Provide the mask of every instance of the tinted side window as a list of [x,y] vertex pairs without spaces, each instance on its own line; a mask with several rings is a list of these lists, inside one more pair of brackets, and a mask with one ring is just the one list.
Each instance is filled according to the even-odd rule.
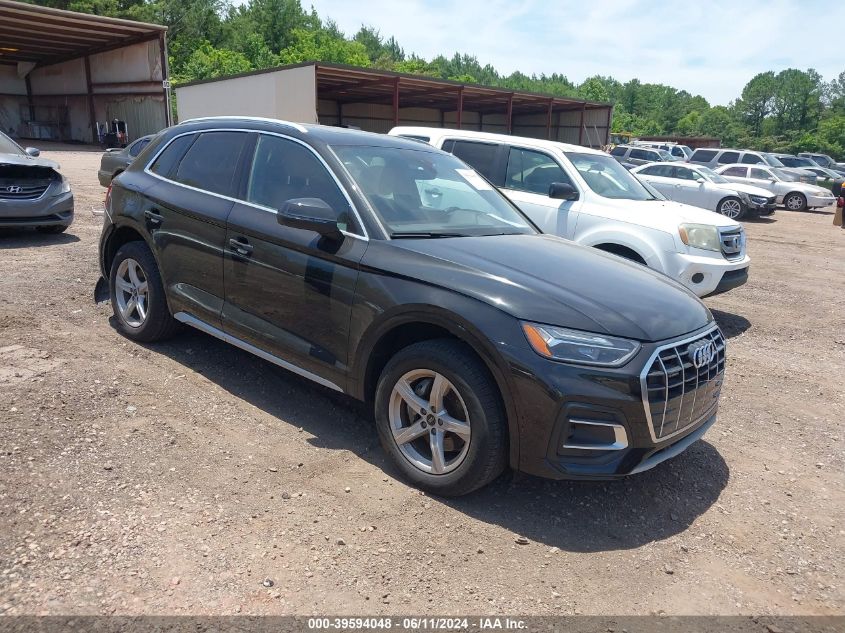
[[742,158],[741,162],[745,164],[760,164],[764,162],[759,156],[752,154],[745,154]]
[[624,156],[627,150],[627,148],[619,146],[617,146],[611,151],[611,155],[616,156]]
[[274,136],[260,135],[257,143],[247,185],[247,200],[278,211],[286,201],[297,198],[318,198],[324,200],[337,214],[338,220],[349,213],[349,203],[326,168],[310,150],[296,142]]
[[720,173],[724,176],[728,176],[745,177],[747,173],[747,168],[741,167],[731,167]]
[[712,160],[716,155],[718,151],[712,150],[696,150],[690,158],[691,161],[700,162],[708,162]]
[[717,160],[717,164],[730,164],[739,162],[739,153],[734,151],[726,151],[721,154]]
[[493,180],[493,171],[498,145],[494,144],[455,140],[450,152],[461,159],[487,178]]
[[632,159],[652,161],[653,160],[659,159],[659,157],[655,158],[656,154],[647,151],[642,149],[632,149],[630,153],[630,158]]
[[694,171],[690,169],[682,167],[675,167],[675,177],[679,179],[686,180],[694,181],[698,179],[698,174]]
[[455,139],[448,139],[443,142],[441,149],[446,152],[451,153],[455,143]]
[[755,168],[750,168],[750,178],[757,179],[765,180],[771,177],[766,170]]
[[172,178],[177,182],[209,192],[230,196],[235,194],[235,177],[243,149],[249,138],[248,132],[208,132],[201,134],[185,155]]
[[645,173],[645,174],[663,177],[673,177],[673,168],[668,165],[653,165],[648,167],[640,173]]
[[130,147],[129,154],[132,157],[136,157],[149,143],[151,139],[144,139],[137,142]]
[[548,195],[550,185],[555,182],[573,184],[569,178],[555,160],[544,153],[525,149],[510,147],[509,152],[505,188],[527,191],[546,196]]
[[677,146],[672,146],[671,148],[671,152],[673,156],[681,157],[682,158],[686,158],[685,154],[681,148]]
[[163,177],[168,177],[171,173],[182,157],[187,149],[191,146],[196,137],[195,135],[186,135],[175,139],[160,153],[158,157],[149,169],[154,173]]

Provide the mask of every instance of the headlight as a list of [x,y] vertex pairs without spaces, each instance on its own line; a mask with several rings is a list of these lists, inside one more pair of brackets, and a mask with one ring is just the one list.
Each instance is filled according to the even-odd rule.
[[522,323],[523,330],[532,348],[540,355],[550,359],[581,364],[618,367],[630,360],[641,349],[638,342],[620,338],[546,325],[530,323]]
[[767,203],[768,199],[765,197],[751,195],[751,199],[754,203],[762,205]]
[[684,223],[679,226],[679,234],[684,244],[705,250],[721,252],[721,244],[717,227],[711,225],[693,224]]
[[71,191],[71,187],[69,182],[66,177],[62,176],[60,193],[62,194],[67,193]]

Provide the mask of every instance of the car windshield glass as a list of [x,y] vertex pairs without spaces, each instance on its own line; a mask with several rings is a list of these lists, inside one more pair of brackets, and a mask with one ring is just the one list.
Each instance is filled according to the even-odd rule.
[[780,160],[773,156],[766,154],[762,154],[762,157],[766,164],[772,167],[783,167],[784,165]]
[[389,147],[357,146],[333,146],[332,148],[362,192],[392,237],[448,237],[535,233],[536,231],[515,207],[475,171],[453,156],[431,151]]
[[771,170],[780,180],[788,182],[799,182],[801,178],[797,175],[786,171],[783,169],[775,168]]
[[680,157],[673,156],[670,152],[661,149],[656,150],[663,161],[672,161],[681,160]]
[[683,145],[679,145],[680,148],[686,157],[688,158],[693,155],[693,151],[690,147]]
[[26,155],[22,148],[4,134],[0,132],[0,154],[4,153],[18,155]]
[[566,153],[567,157],[573,164],[592,191],[606,198],[637,200],[647,200],[660,199],[651,193],[653,189],[645,187],[642,181],[633,176],[617,161],[606,155],[579,153]]
[[726,178],[707,167],[699,167],[697,170],[703,177],[713,183],[718,184],[722,184],[730,182]]

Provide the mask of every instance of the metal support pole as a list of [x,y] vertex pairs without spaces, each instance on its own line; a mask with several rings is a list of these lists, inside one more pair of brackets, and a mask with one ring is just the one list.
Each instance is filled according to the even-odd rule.
[[550,99],[548,104],[547,119],[547,140],[551,140],[551,128],[553,105],[553,99]]
[[400,78],[398,77],[394,79],[393,102],[393,107],[394,127],[399,125],[399,86]]
[[507,132],[508,134],[512,134],[512,125],[513,103],[513,93],[511,93],[508,98],[507,109],[507,122],[506,120]]
[[457,129],[461,129],[462,127],[463,100],[463,86],[458,91],[458,97],[457,120]]
[[84,65],[87,90],[87,95],[89,107],[89,119],[93,144],[97,144],[96,119],[96,115],[92,87],[90,65],[90,58],[86,55],[84,58]]
[[583,103],[582,106],[580,116],[579,137],[578,144],[583,146],[583,136],[585,125],[585,115],[586,103]]

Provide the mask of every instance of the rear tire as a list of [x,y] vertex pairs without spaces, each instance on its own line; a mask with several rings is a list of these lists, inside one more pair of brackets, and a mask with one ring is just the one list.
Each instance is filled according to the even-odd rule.
[[460,342],[448,339],[436,339],[413,344],[401,350],[387,363],[378,382],[375,397],[375,420],[382,446],[403,474],[413,485],[435,494],[446,496],[461,496],[482,487],[497,477],[507,465],[507,424],[498,388],[483,363]]
[[39,232],[47,234],[58,234],[62,233],[67,230],[68,226],[66,225],[51,225],[47,226],[37,226],[36,229]]
[[717,206],[716,211],[721,214],[733,220],[739,220],[745,217],[747,211],[740,199],[734,196],[730,196],[721,200]]
[[791,192],[784,197],[783,203],[785,208],[791,211],[803,211],[807,209],[807,199],[801,192]]
[[135,341],[147,343],[163,340],[171,336],[178,327],[178,323],[170,314],[162,281],[156,261],[149,247],[143,241],[133,241],[125,244],[119,248],[112,262],[109,280],[109,291],[114,314],[121,333]]

